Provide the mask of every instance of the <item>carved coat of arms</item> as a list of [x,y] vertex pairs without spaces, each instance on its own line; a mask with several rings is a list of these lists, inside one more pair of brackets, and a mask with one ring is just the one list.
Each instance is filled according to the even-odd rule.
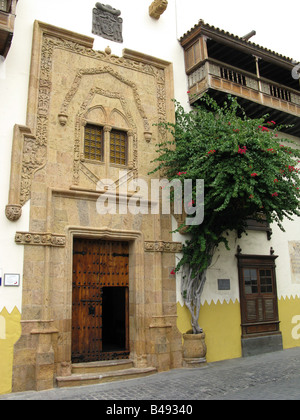
[[123,21],[121,17],[120,18],[121,11],[113,8],[111,6],[102,4],[97,2],[93,11],[93,24],[92,33],[100,36],[106,39],[121,43],[123,42],[122,33],[122,25]]

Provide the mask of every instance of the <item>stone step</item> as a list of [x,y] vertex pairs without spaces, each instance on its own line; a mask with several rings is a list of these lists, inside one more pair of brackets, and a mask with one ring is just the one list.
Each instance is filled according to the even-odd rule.
[[133,361],[129,359],[125,359],[123,360],[98,361],[94,362],[82,363],[78,363],[72,364],[72,374],[77,374],[96,373],[100,373],[117,370],[118,371],[124,369],[128,369],[133,367]]
[[131,368],[119,370],[115,370],[99,373],[93,373],[73,374],[69,376],[59,377],[56,378],[58,388],[59,387],[68,387],[90,385],[123,380],[131,379],[135,379],[141,377],[147,376],[152,374],[157,373],[157,369],[152,367],[148,367],[146,368]]

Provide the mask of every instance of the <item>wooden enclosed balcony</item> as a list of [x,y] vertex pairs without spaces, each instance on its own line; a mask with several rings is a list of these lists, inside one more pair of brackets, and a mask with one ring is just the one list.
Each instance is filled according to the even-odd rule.
[[10,48],[13,36],[14,30],[15,15],[16,11],[17,0],[0,0],[0,56],[6,57]]
[[300,136],[300,90],[299,79],[291,77],[294,65],[292,60],[258,46],[248,41],[200,22],[194,28],[182,37],[180,41],[185,51],[185,64],[191,103],[196,102],[206,91],[219,102],[223,102],[228,94],[236,96],[246,113],[251,118],[260,117],[268,113],[271,119],[280,124],[294,125],[285,130],[291,134]]

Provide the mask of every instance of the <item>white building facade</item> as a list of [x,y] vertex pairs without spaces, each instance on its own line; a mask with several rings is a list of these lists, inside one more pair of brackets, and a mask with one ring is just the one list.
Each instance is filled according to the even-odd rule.
[[[70,314],[62,319],[58,307],[50,313],[29,311],[30,301],[34,302],[34,283],[29,277],[35,276],[38,290],[40,279],[51,278],[50,283],[45,280],[40,288],[52,290],[51,299],[61,299],[54,294],[55,274],[59,280],[72,276],[71,267],[62,269],[58,263],[61,247],[74,239],[96,238],[113,242],[117,239],[129,243],[129,266],[132,272],[139,263],[133,262],[135,255],[143,254],[143,277],[158,254],[167,254],[159,263],[162,274],[153,274],[153,289],[164,296],[164,285],[173,282],[162,301],[162,310],[142,316],[129,307],[128,328],[137,331],[135,336],[128,332],[128,351],[134,353],[135,365],[161,370],[179,366],[183,359],[173,360],[180,352],[181,335],[190,328],[190,318],[180,295],[179,279],[169,275],[176,262],[176,252],[168,254],[170,247],[186,239],[178,233],[167,236],[167,223],[162,220],[149,232],[135,221],[117,229],[113,219],[99,227],[99,236],[91,215],[88,223],[80,211],[80,201],[85,193],[85,200],[95,200],[91,186],[93,174],[102,175],[79,159],[77,164],[87,168],[85,174],[89,180],[72,186],[68,194],[63,184],[49,185],[40,178],[44,168],[54,162],[53,157],[59,150],[59,146],[45,148],[45,152],[39,165],[32,161],[32,154],[26,152],[18,153],[18,144],[39,138],[35,117],[43,108],[48,110],[50,134],[59,136],[59,130],[75,118],[76,94],[81,95],[81,110],[86,106],[85,123],[89,125],[99,111],[100,119],[106,113],[98,110],[116,109],[115,126],[133,137],[132,149],[128,148],[128,158],[148,152],[148,141],[139,149],[139,124],[131,114],[140,114],[149,124],[144,126],[144,131],[155,132],[150,125],[159,121],[160,110],[152,112],[153,89],[163,90],[161,103],[165,108],[165,119],[173,118],[172,97],[189,109],[189,96],[186,92],[196,85],[189,83],[186,71],[185,51],[179,40],[202,16],[193,16],[193,9],[187,10],[183,1],[115,0],[109,5],[95,6],[95,0],[52,0],[0,1],[0,28],[8,27],[7,16],[16,15],[14,23],[10,28],[13,34],[11,45],[6,40],[0,62],[0,140],[1,146],[0,237],[0,393],[30,389],[43,389],[58,385],[55,379],[70,375],[71,355],[59,341],[71,340]],[[231,236],[231,251],[219,251],[209,272],[202,299],[201,324],[206,331],[207,362],[243,356],[239,274],[236,253],[239,245],[245,255],[270,255],[270,247],[278,256],[276,263],[276,277],[281,348],[300,346],[300,222],[285,222],[285,234],[273,225],[271,238],[267,237],[266,231],[251,231],[247,237]],[[55,41],[57,50],[61,51],[60,42],[79,44],[78,51],[85,48],[84,59],[78,55],[74,61],[63,62],[69,55],[49,55],[49,65],[54,76],[47,84],[37,87],[46,65],[37,54],[44,55],[41,35]],[[37,202],[42,182],[53,192],[53,206],[57,205],[61,215],[44,214],[43,227],[36,222],[41,220]],[[68,214],[69,223],[64,218],[65,204],[76,190],[81,226]],[[124,99],[136,107],[135,111],[124,105],[123,118],[112,93],[114,84],[123,86]],[[93,97],[83,100],[84,94],[75,76],[81,69],[86,89],[94,88],[104,98],[101,104]],[[107,66],[112,66],[109,77],[102,79],[92,60],[98,55],[104,55]],[[112,21],[98,29],[93,22],[94,8],[110,14]],[[135,63],[139,67],[140,87],[145,77],[144,90],[136,91],[130,75]],[[141,290],[138,285],[139,275],[137,269],[134,278],[134,297],[129,294],[129,306],[134,303],[138,307]],[[48,377],[40,373],[39,355],[45,359],[50,355],[53,359]],[[70,121],[54,120],[56,103],[63,104]],[[44,88],[54,108],[48,108],[47,99],[43,105],[31,95]],[[300,104],[297,89],[290,88],[297,99],[291,114],[299,120]],[[150,67],[155,69],[158,89],[150,84]],[[235,37],[214,29],[214,35],[231,40]],[[37,247],[33,244],[35,234],[47,243]],[[143,311],[153,310],[145,293]],[[20,167],[21,163],[32,171],[27,179]],[[71,310],[67,292],[61,306],[67,305],[66,313]],[[293,138],[300,146],[298,133],[289,133],[283,137]],[[136,327],[135,313],[143,320],[144,327]],[[42,255],[47,255],[50,272],[48,276]],[[59,178],[54,165],[47,175]],[[159,75],[163,70],[167,82],[163,87]],[[153,252],[153,260],[147,259],[154,249],[161,246],[164,251]],[[89,85],[89,77],[96,77],[98,85]],[[41,252],[31,260],[29,255],[39,248]],[[32,340],[30,349],[24,344],[30,335]],[[154,154],[155,134],[149,144]],[[270,53],[270,59],[280,60],[276,53]],[[53,274],[51,268],[52,264],[61,272]],[[55,69],[67,71],[65,75],[55,73]],[[155,282],[161,275],[162,285],[158,286]],[[291,61],[287,61],[286,68],[292,68]],[[266,352],[270,344],[262,343]],[[129,170],[138,169],[134,162]],[[32,184],[32,190],[27,185],[28,178]],[[75,163],[70,161],[70,173]],[[135,144],[135,126],[138,139]],[[73,241],[69,252],[75,249]],[[145,279],[145,288],[150,287]],[[102,126],[114,125],[106,122]]]

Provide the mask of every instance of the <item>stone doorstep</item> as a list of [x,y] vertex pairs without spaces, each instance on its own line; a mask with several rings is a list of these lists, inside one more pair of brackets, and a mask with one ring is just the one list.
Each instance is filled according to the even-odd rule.
[[98,373],[100,374],[104,372],[108,372],[118,370],[133,368],[133,361],[129,359],[125,359],[123,360],[98,361],[93,362],[83,363],[76,363],[72,364],[72,374]]
[[58,387],[68,387],[90,385],[129,379],[135,379],[141,377],[147,376],[152,374],[157,373],[157,369],[152,367],[144,368],[134,368],[132,367],[119,370],[114,370],[106,371],[99,373],[90,373],[72,374],[71,376],[57,377],[56,380]]

